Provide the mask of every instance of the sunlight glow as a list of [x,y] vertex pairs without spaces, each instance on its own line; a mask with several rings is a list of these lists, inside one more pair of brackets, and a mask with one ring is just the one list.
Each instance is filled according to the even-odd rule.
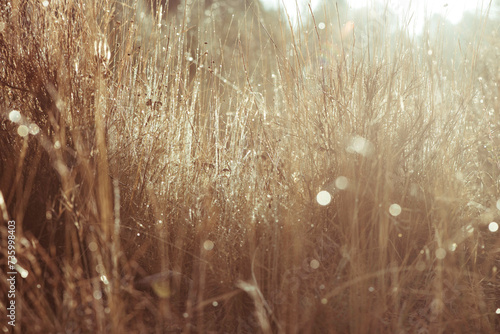
[[491,222],[488,226],[489,231],[492,232],[497,232],[499,228],[499,227],[498,223],[494,222]]
[[406,20],[411,19],[410,25],[415,27],[415,31],[421,31],[426,17],[430,17],[435,14],[441,15],[451,23],[456,24],[460,22],[465,12],[475,12],[476,8],[480,9],[482,4],[485,11],[488,1],[484,1],[456,0],[452,1],[448,0],[425,0],[421,1],[409,0],[348,0],[349,7],[353,9],[358,9],[366,7],[371,8],[379,6],[384,9],[387,4],[388,9],[400,17]]
[[[396,15],[406,21],[412,26],[414,31],[421,32],[423,28],[426,17],[430,17],[435,14],[440,15],[454,25],[460,22],[465,12],[474,12],[478,9],[486,10],[488,4],[488,0],[479,1],[461,0],[425,0],[421,1],[409,0],[347,0],[349,9],[356,10],[364,8],[387,8]],[[309,3],[313,10],[322,5],[322,1],[318,0],[260,0],[265,10],[270,10],[285,7],[293,24],[297,24],[298,12],[303,20],[310,16]],[[299,6],[298,11],[296,3]]]

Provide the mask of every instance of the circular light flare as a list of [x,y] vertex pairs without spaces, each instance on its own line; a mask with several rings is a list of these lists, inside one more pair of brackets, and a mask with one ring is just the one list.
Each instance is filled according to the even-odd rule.
[[324,190],[318,193],[316,199],[318,203],[319,204],[323,206],[330,204],[332,198],[329,192]]
[[21,119],[21,113],[17,110],[12,110],[9,114],[9,120],[15,123],[18,123]]
[[446,250],[443,248],[438,248],[435,253],[437,259],[442,260],[446,257]]
[[315,259],[313,259],[312,261],[311,259],[310,266],[313,269],[318,269],[320,265],[319,261]]
[[36,135],[40,132],[40,128],[35,124],[33,123],[29,125],[29,133],[32,135]]
[[214,244],[213,241],[209,240],[206,240],[203,245],[204,249],[208,251],[212,250],[214,248]]
[[499,226],[497,222],[490,222],[488,226],[488,230],[491,232],[497,232],[499,228]]
[[401,214],[402,210],[400,205],[393,203],[395,204],[391,204],[389,208],[389,213],[393,216],[395,217]]
[[28,127],[24,125],[20,125],[17,130],[18,135],[22,137],[24,137],[28,136],[29,132],[29,131]]
[[347,177],[343,176],[339,176],[335,181],[335,186],[340,190],[344,190],[346,189],[348,185],[348,181]]

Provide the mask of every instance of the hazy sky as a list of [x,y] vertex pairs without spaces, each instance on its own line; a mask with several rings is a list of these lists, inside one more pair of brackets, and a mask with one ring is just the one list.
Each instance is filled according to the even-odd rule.
[[[412,25],[416,25],[416,30],[419,30],[423,23],[425,15],[437,14],[441,14],[451,22],[455,24],[461,20],[464,11],[470,11],[474,13],[477,8],[481,8],[482,2],[485,10],[490,0],[481,0],[477,1],[473,0],[348,0],[348,3],[351,8],[359,8],[364,7],[368,4],[370,7],[374,3],[380,3],[384,4],[388,2],[391,9],[401,15],[409,12],[414,12],[413,21]],[[293,19],[296,13],[295,0],[261,0],[265,7],[270,8],[275,8],[280,4],[284,3]],[[306,6],[310,1],[314,8],[322,0],[296,0],[302,7],[301,12],[309,13]],[[336,0],[323,0],[333,2]]]

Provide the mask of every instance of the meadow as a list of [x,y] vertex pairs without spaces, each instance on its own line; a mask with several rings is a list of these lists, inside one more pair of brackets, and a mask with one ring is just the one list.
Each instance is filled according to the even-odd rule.
[[[0,327],[3,332],[22,333],[498,333],[500,329],[500,244],[498,228],[500,204],[500,48],[498,19],[490,14],[499,5],[491,2],[453,26],[438,16],[427,19],[423,33],[416,35],[381,8],[350,12],[342,1],[326,3],[308,11],[300,21],[265,10],[256,1],[181,1],[177,6],[133,0],[14,0],[0,4],[0,249]],[[9,325],[9,304],[15,299],[15,326]],[[14,291],[8,278],[17,271]],[[15,260],[9,256],[15,244]]]

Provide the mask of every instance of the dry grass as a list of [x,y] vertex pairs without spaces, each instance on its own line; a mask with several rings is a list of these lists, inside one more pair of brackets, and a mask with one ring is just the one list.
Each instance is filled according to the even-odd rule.
[[[344,8],[321,8],[293,30],[291,20],[267,13],[250,0],[237,7],[229,0],[206,6],[202,0],[179,6],[178,13],[151,14],[142,1],[49,1],[19,0],[0,5],[0,195],[2,265],[0,303],[2,330],[24,333],[495,333],[500,331],[498,266],[500,247],[497,234],[487,230],[500,209],[498,128],[500,117],[497,25],[484,13],[473,18],[475,28],[456,40],[437,29],[416,38],[404,26],[396,31],[359,18],[353,31]],[[15,329],[7,325],[7,220],[16,220],[16,252],[18,264]],[[324,189],[333,197],[327,206],[319,205],[315,196]],[[10,121],[14,109],[22,114],[17,123]],[[25,125],[33,134],[21,135]]]

